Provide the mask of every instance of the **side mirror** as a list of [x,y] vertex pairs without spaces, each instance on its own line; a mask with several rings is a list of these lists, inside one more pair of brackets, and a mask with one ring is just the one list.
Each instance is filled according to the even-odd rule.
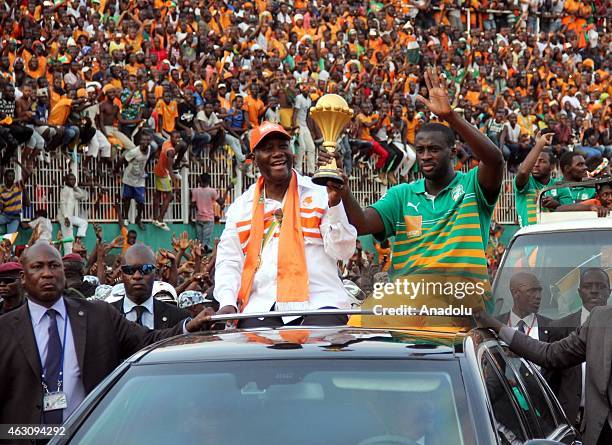
[[547,439],[533,439],[525,442],[524,445],[564,445],[563,443],[555,440]]

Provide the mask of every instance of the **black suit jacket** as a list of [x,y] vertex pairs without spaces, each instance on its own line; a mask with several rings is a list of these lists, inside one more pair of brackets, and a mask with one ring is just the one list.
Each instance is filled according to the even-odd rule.
[[610,381],[612,362],[612,307],[595,307],[586,322],[567,337],[552,343],[540,342],[518,332],[514,332],[510,345],[510,349],[519,355],[545,368],[565,369],[576,366],[586,360],[585,405],[585,414],[582,424],[584,445],[596,445],[610,410],[610,403],[608,399],[608,388]]
[[[154,329],[166,329],[175,325],[186,318],[190,317],[190,313],[183,309],[181,309],[176,306],[166,303],[154,298],[153,314],[154,318]],[[124,297],[117,301],[110,303],[123,314]]]
[[[550,327],[553,321],[552,319],[546,317],[536,313],[536,317],[538,324],[538,336],[540,341],[549,341],[549,338],[551,330]],[[510,316],[510,312],[506,312],[496,317],[496,318],[507,326],[509,321]]]
[[[79,299],[65,298],[65,303],[73,334],[77,359],[85,392],[88,393],[124,360],[144,347],[159,340],[181,334],[183,330],[182,324],[177,324],[174,328],[161,331],[150,330],[127,320],[111,305],[102,301],[91,301]],[[28,305],[22,307],[0,317],[0,424],[41,424],[43,391],[41,380],[41,366]]]
[[[582,395],[582,366],[578,365],[570,368],[559,370],[550,370],[546,376],[550,386],[557,396],[567,416],[572,422],[576,421]],[[560,319],[553,321],[552,326],[551,335],[548,341],[552,342],[563,339],[568,336],[580,326],[581,310]]]

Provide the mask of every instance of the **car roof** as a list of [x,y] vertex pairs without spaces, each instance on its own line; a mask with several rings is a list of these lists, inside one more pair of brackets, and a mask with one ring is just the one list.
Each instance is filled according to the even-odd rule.
[[350,327],[284,327],[276,329],[261,329],[205,332],[178,336],[159,342],[144,349],[129,359],[134,364],[173,363],[199,361],[282,359],[304,359],[329,358],[332,352],[335,358],[424,358],[453,359],[463,352],[463,342],[466,332],[448,332],[429,330],[400,330],[370,329]]
[[541,233],[565,231],[596,230],[605,230],[612,229],[612,218],[588,218],[586,219],[580,219],[565,221],[535,224],[526,226],[518,230],[514,236],[526,235],[527,234]]

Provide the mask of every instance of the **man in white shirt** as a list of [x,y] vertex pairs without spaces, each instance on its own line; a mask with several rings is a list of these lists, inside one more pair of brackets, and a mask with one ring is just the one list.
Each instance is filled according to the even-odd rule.
[[141,230],[145,229],[142,218],[145,202],[145,181],[146,177],[145,168],[150,155],[151,149],[150,145],[152,138],[151,134],[147,132],[142,132],[140,138],[140,142],[139,146],[125,151],[123,157],[127,165],[123,173],[122,186],[122,213],[120,217],[123,219],[123,225],[128,225],[128,214],[130,203],[133,198],[136,203],[137,214],[135,222]]
[[535,339],[542,341],[548,341],[549,333],[549,328],[552,320],[536,313],[539,311],[541,300],[542,287],[537,277],[531,273],[523,272],[518,272],[511,277],[509,285],[510,290],[514,303],[511,311],[497,316],[498,320],[505,324],[513,329],[518,330]]
[[88,148],[86,153],[85,164],[88,169],[92,158],[97,158],[99,154],[104,161],[104,162],[108,163],[111,155],[111,144],[100,129],[102,125],[100,118],[100,106],[97,102],[97,98],[99,93],[100,84],[96,82],[92,82],[87,85],[86,89],[89,99],[94,103],[85,109],[84,111],[91,121],[97,131],[88,144]]
[[296,162],[296,169],[301,173],[303,162],[304,154],[306,154],[306,174],[310,173],[314,173],[315,167],[315,145],[307,123],[307,118],[312,102],[309,96],[309,88],[307,84],[302,84],[300,94],[295,98],[292,127],[298,129],[298,150]]
[[[559,340],[568,336],[585,323],[593,308],[607,305],[607,301],[610,296],[610,279],[607,273],[601,268],[587,268],[581,270],[578,291],[582,304],[581,309],[567,316],[552,322],[549,342]],[[568,417],[576,426],[580,425],[584,413],[585,393],[585,372],[586,362],[581,365],[562,370],[557,370],[545,376]]]
[[[87,220],[79,216],[79,202],[87,199],[88,193],[76,185],[76,178],[74,174],[70,173],[65,176],[65,185],[62,189],[60,195],[60,202],[58,216],[58,220],[60,224],[63,239],[65,240],[73,238],[73,226],[77,227],[77,231],[76,238],[84,238],[86,235],[88,224]],[[72,253],[72,241],[64,241],[64,250],[65,254]]]
[[[349,259],[355,250],[357,231],[349,223],[338,192],[334,189],[316,185],[307,177],[299,175],[293,168],[294,156],[289,145],[290,135],[278,124],[265,122],[252,130],[250,143],[253,158],[261,173],[261,178],[228,208],[226,225],[217,249],[215,269],[216,274],[214,295],[220,306],[219,314],[229,314],[238,311],[245,313],[293,310],[314,310],[322,308],[350,308],[350,302],[338,274],[336,261]],[[335,325],[347,323],[347,316],[314,316],[243,320],[239,326],[245,328],[264,326],[281,326],[285,324]]]

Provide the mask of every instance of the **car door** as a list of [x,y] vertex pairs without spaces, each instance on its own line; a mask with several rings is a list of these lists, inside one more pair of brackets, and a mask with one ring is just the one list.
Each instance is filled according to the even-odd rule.
[[480,372],[484,383],[488,401],[494,420],[494,427],[501,445],[511,445],[522,444],[529,438],[533,437],[528,428],[528,424],[524,414],[522,413],[520,400],[513,389],[512,381],[519,380],[510,378],[506,375],[507,371],[513,374],[512,368],[505,368],[503,362],[500,364],[489,351],[485,343],[478,353]]
[[500,355],[504,355],[507,361],[511,364],[520,380],[522,380],[529,402],[533,408],[534,416],[527,418],[531,422],[538,423],[542,437],[553,439],[568,445],[574,444],[577,438],[577,431],[570,424],[562,410],[558,401],[535,366],[524,359],[517,356],[504,347],[497,346],[492,349]]

